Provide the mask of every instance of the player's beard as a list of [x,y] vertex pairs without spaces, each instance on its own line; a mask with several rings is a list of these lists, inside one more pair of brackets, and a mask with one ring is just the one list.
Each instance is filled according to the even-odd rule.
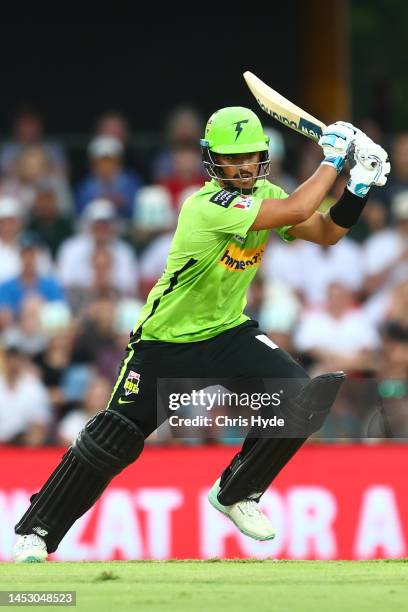
[[[233,177],[235,181],[231,182],[235,189],[239,190],[242,193],[246,195],[252,194],[257,179],[254,175],[246,173],[246,176],[244,177],[238,174]],[[243,180],[243,178],[248,178],[248,180]]]

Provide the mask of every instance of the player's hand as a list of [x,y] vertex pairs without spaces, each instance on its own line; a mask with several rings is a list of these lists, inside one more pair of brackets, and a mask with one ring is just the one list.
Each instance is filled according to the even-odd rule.
[[324,131],[318,143],[323,148],[324,157],[323,164],[330,165],[335,168],[337,172],[341,171],[344,165],[347,155],[356,136],[357,130],[352,124],[346,122],[338,121],[328,126]]
[[379,145],[375,143],[367,136],[363,132],[359,132],[356,136],[354,143],[348,154],[348,159],[350,167],[350,178],[347,187],[353,194],[363,197],[367,194],[372,185],[381,186],[385,186],[391,168],[387,152]]

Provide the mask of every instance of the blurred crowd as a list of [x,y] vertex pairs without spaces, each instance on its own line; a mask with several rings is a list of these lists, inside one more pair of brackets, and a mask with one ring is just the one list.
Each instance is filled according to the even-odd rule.
[[[206,181],[198,143],[203,127],[199,114],[192,108],[178,108],[169,116],[158,145],[145,153],[142,165],[139,161],[127,118],[110,111],[98,119],[86,150],[86,163],[73,165],[69,149],[46,134],[41,116],[25,108],[15,118],[9,139],[0,138],[0,444],[33,445],[70,444],[87,420],[107,404],[129,334],[148,293],[162,273],[181,205],[186,197]],[[335,407],[322,436],[362,437],[366,412],[358,398],[364,381],[374,381],[379,395],[403,408],[408,401],[408,148],[408,132],[386,137],[375,123],[368,121],[360,126],[390,151],[393,171],[385,188],[374,191],[359,223],[336,246],[324,247],[301,241],[284,243],[273,232],[258,275],[248,295],[247,314],[259,321],[261,327],[276,343],[299,359],[311,375],[343,368],[356,383],[356,392],[346,392]],[[267,128],[270,138],[271,180],[290,193],[315,170],[322,158],[319,146],[291,135]],[[348,177],[340,176],[322,209],[329,207],[341,194]]]

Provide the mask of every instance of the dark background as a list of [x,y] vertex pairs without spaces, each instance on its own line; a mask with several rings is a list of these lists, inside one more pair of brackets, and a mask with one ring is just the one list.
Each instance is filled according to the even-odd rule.
[[231,10],[212,6],[210,15],[208,6],[197,4],[184,11],[174,8],[166,12],[159,6],[140,12],[138,4],[133,5],[134,11],[110,10],[110,18],[106,13],[103,20],[86,16],[79,22],[70,20],[70,12],[62,7],[60,17],[56,22],[40,23],[3,23],[0,39],[0,51],[3,61],[1,77],[0,129],[3,134],[14,112],[21,104],[28,103],[45,115],[48,131],[54,133],[89,132],[96,115],[107,109],[121,110],[128,116],[134,130],[155,131],[161,128],[164,117],[171,108],[180,104],[193,104],[206,116],[219,106],[252,103],[251,96],[244,85],[241,75],[244,70],[251,69],[263,78],[272,80],[276,88],[294,97],[299,86],[297,74],[303,74],[298,64],[300,41],[294,34],[298,27],[296,1],[290,0],[282,6],[264,11],[260,7],[255,13],[246,8]]
[[[36,8],[31,17],[24,6],[19,18],[2,18],[0,41],[0,139],[9,132],[10,121],[21,106],[27,104],[45,116],[48,133],[65,136],[75,144],[75,135],[88,135],[98,114],[109,109],[121,110],[129,117],[133,131],[139,132],[141,145],[160,132],[168,111],[180,104],[190,104],[198,108],[205,119],[217,107],[234,104],[253,105],[253,100],[242,80],[242,72],[249,68],[285,95],[301,104],[304,85],[310,76],[305,51],[310,43],[310,29],[319,7],[319,1],[287,0],[283,3],[229,4],[191,3],[187,6],[123,2],[108,9],[101,4],[83,5],[61,2],[54,9],[53,18],[41,19]],[[349,70],[353,120],[357,121],[366,116],[373,116],[387,130],[401,130],[407,126],[406,101],[408,97],[407,50],[408,3],[400,0],[343,0],[347,18],[347,62]],[[320,51],[330,55],[333,50],[328,48]]]

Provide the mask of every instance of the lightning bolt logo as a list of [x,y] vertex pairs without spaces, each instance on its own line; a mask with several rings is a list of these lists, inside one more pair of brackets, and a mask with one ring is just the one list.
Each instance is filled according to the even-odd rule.
[[246,120],[242,120],[235,123],[234,124],[235,126],[235,130],[237,133],[235,140],[235,143],[243,130],[242,124],[245,124],[249,122],[249,121],[247,118]]

